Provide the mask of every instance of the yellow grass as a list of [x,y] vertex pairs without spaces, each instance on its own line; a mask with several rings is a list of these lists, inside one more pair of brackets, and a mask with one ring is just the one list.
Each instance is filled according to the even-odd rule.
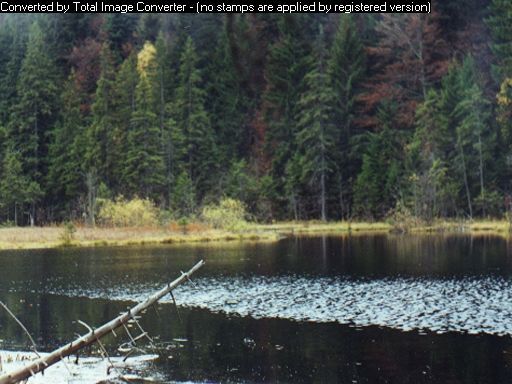
[[302,222],[281,222],[273,224],[266,224],[262,225],[252,224],[249,228],[262,231],[273,231],[285,234],[307,234],[322,233],[345,232],[386,232],[392,229],[390,224],[382,222],[349,222],[345,221],[341,222],[329,222],[306,221]]
[[162,244],[225,241],[261,241],[278,240],[278,235],[274,233],[266,233],[255,231],[244,233],[227,232],[222,230],[204,229],[200,231],[174,231],[168,228],[93,228],[81,227],[77,228],[70,242],[63,241],[64,227],[16,227],[14,228],[0,228],[0,249],[26,249],[49,248],[68,246],[115,246],[149,244]]
[[[234,232],[212,229],[200,223],[189,223],[185,228],[175,224],[164,227],[130,228],[91,228],[79,226],[69,242],[64,241],[65,226],[38,227],[33,228],[27,227],[0,228],[0,249],[25,249],[50,248],[68,246],[114,246],[152,244],[180,244],[204,242],[265,241],[276,241],[281,238],[294,235],[349,234],[388,233],[393,231],[392,225],[382,222],[332,222],[326,223],[309,221],[311,222],[282,222],[271,224],[249,224],[247,228],[242,231]],[[418,226],[409,229],[409,233],[419,234],[426,233],[465,233],[474,235],[487,234],[504,236],[508,237],[510,233],[510,225],[508,221],[502,220],[480,221],[438,221],[431,225]]]
[[446,232],[451,233],[455,232],[459,233],[482,234],[486,233],[491,234],[504,235],[509,236],[510,229],[511,227],[509,222],[505,220],[478,220],[476,221],[437,221],[430,225],[425,225],[412,228],[410,231],[414,233],[431,232]]

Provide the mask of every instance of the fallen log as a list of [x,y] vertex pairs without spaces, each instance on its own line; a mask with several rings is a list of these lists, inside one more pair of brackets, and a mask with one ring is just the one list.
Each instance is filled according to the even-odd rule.
[[96,329],[91,330],[85,335],[58,349],[43,357],[38,358],[26,366],[6,374],[0,377],[0,384],[14,384],[27,379],[36,374],[43,371],[50,366],[62,360],[63,358],[74,354],[83,348],[99,341],[99,339],[112,332],[118,328],[126,324],[135,316],[157,302],[180,284],[189,279],[189,277],[204,265],[204,261],[200,261],[187,272],[182,274],[181,276],[145,300],[109,322]]

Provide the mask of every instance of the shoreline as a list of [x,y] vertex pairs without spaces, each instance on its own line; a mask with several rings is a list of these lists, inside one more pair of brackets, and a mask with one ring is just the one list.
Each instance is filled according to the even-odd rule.
[[399,235],[434,235],[438,234],[453,235],[459,234],[468,235],[493,235],[508,238],[511,233],[511,227],[509,222],[504,220],[488,221],[483,220],[470,222],[450,221],[441,221],[428,225],[419,225],[407,227],[397,226],[384,222],[331,222],[325,223],[312,221],[308,222],[283,222],[271,224],[249,224],[245,230],[233,231],[207,228],[199,224],[191,224],[189,228],[177,230],[175,226],[147,228],[130,228],[78,227],[71,235],[67,230],[65,225],[59,226],[37,227],[12,227],[0,228],[0,250],[35,249],[45,249],[71,247],[86,247],[182,244],[250,242],[273,242],[291,236],[348,235],[382,234]]

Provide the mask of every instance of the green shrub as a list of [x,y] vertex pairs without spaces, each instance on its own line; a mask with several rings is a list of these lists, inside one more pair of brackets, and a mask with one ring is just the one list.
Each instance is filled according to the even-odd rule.
[[396,233],[407,233],[413,228],[417,227],[423,224],[421,220],[413,215],[410,209],[402,203],[403,202],[398,201],[393,209],[388,212],[387,222],[393,226],[392,231]]
[[132,227],[154,226],[158,224],[158,220],[159,214],[158,210],[150,200],[146,199],[135,198],[131,200],[127,200],[122,197],[119,197],[115,200],[105,199],[100,202],[100,205],[98,217],[99,221],[104,225],[124,227]]
[[246,210],[244,204],[238,200],[228,198],[224,198],[217,204],[210,204],[204,207],[202,211],[202,219],[208,224],[215,228],[220,228],[230,230],[244,230],[247,226],[246,215]]
[[71,245],[73,238],[74,240],[74,235],[76,231],[76,227],[75,226],[72,222],[69,221],[64,223],[63,230],[60,236],[60,240],[62,241],[62,245],[67,246]]

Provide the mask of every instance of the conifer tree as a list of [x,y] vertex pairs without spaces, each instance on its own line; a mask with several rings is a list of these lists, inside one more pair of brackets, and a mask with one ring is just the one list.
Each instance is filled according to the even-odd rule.
[[313,196],[317,196],[319,203],[321,220],[327,221],[327,214],[328,184],[335,168],[335,158],[337,131],[333,119],[333,112],[336,98],[327,69],[327,51],[324,45],[322,30],[318,37],[314,53],[312,57],[313,67],[304,77],[305,89],[300,98],[298,105],[300,109],[298,121],[298,126],[300,130],[297,135],[297,142],[298,152],[301,156],[300,162],[302,171],[302,179],[312,186]]
[[242,155],[242,144],[247,141],[247,135],[242,114],[246,103],[245,96],[240,86],[239,81],[233,60],[226,29],[224,27],[218,39],[215,52],[208,69],[210,74],[207,86],[207,95],[206,104],[211,116],[212,126],[216,137],[223,163],[228,164],[232,158]]
[[24,54],[26,36],[20,33],[17,28],[13,28],[7,19],[4,26],[1,30],[1,48],[3,52],[8,52],[9,54],[2,55],[0,62],[1,69],[0,74],[0,93],[2,96],[0,99],[0,123],[4,126],[8,124],[10,115],[12,111],[12,106],[16,100],[16,86],[18,74],[20,69]]
[[357,214],[363,217],[377,218],[383,217],[398,199],[401,194],[400,180],[404,169],[400,166],[403,162],[403,144],[405,140],[404,133],[393,129],[393,116],[396,116],[396,107],[391,103],[386,103],[378,110],[378,119],[380,123],[380,128],[378,132],[366,132],[366,143],[362,157],[362,165],[354,186],[354,207]]
[[501,158],[503,161],[500,168],[501,172],[502,187],[508,191],[512,191],[512,185],[510,181],[512,174],[508,160],[512,151],[512,3],[505,0],[492,0],[488,10],[490,14],[486,21],[492,35],[491,49],[495,57],[493,68],[493,75],[498,87],[498,91],[496,97],[497,104],[496,113],[496,121],[500,129],[501,138],[500,143]]
[[358,106],[357,99],[362,90],[362,83],[365,79],[365,73],[366,69],[364,48],[358,33],[353,17],[346,15],[341,15],[338,27],[330,52],[330,57],[328,63],[328,73],[336,99],[333,112],[333,121],[338,130],[338,136],[336,140],[337,187],[342,218],[349,215],[350,209],[349,204],[352,186],[349,181],[355,174],[358,161],[358,154],[351,150],[352,138],[356,135],[354,121],[357,115]]
[[135,90],[136,105],[131,117],[127,140],[127,149],[123,179],[131,196],[139,194],[146,198],[157,200],[162,197],[165,180],[163,156],[160,141],[161,134],[155,109],[154,91],[153,87],[156,74],[156,49],[151,43],[147,42],[139,53],[137,59],[137,68],[139,75],[139,81]]
[[85,133],[84,120],[80,109],[81,98],[76,86],[74,73],[72,72],[65,84],[61,99],[61,105],[62,109],[60,121],[54,127],[51,133],[51,141],[49,147],[48,187],[51,192],[51,201],[56,207],[61,219],[72,217],[72,212],[81,193],[84,189],[84,170],[82,162],[85,151],[83,144]]
[[196,186],[197,197],[202,198],[214,183],[215,169],[217,162],[217,152],[209,117],[204,107],[205,93],[201,86],[202,79],[197,64],[198,58],[191,38],[189,37],[186,42],[181,57],[179,73],[179,82],[174,101],[171,106],[171,117],[169,121],[173,146],[173,157],[176,164],[174,174],[187,173]]
[[2,177],[0,181],[0,193],[2,197],[0,204],[7,212],[7,219],[12,218],[16,226],[19,222],[20,214],[24,214],[24,208],[26,204],[33,205],[33,201],[41,197],[42,193],[39,184],[31,180],[25,175],[23,171],[20,151],[18,151],[13,148],[9,147],[5,152],[2,164]]
[[[479,84],[473,59],[469,57],[465,59],[460,72],[460,80],[462,92],[461,98],[453,111],[454,115],[459,122],[456,128],[457,145],[459,149],[460,163],[463,168],[463,173],[468,201],[468,205],[470,217],[473,216],[471,199],[469,189],[469,184],[472,180],[465,180],[473,175],[473,183],[479,186],[479,190],[475,193],[481,206],[483,217],[486,213],[486,188],[485,178],[486,166],[491,157],[494,149],[495,137],[494,132],[488,127],[489,117],[488,103]],[[466,173],[473,173],[467,176]]]
[[25,56],[22,63],[17,84],[18,103],[13,107],[13,112],[10,120],[9,133],[11,145],[19,149],[22,162],[23,173],[31,183],[38,186],[30,189],[34,192],[31,199],[30,222],[32,226],[35,222],[36,203],[41,197],[39,191],[44,189],[43,178],[47,171],[47,141],[49,132],[56,118],[56,109],[58,93],[58,75],[55,71],[55,64],[49,55],[45,46],[43,33],[38,24],[34,23],[31,27]]
[[409,173],[408,180],[411,184],[410,193],[412,200],[413,211],[416,216],[430,221],[432,218],[445,216],[455,213],[453,203],[457,196],[458,191],[457,184],[450,175],[449,168],[450,163],[446,149],[452,145],[451,133],[444,122],[440,92],[430,89],[424,102],[418,106],[416,116],[416,129],[407,151],[408,159],[407,164]]
[[303,27],[299,15],[288,15],[279,20],[279,40],[270,47],[265,71],[266,88],[262,96],[264,116],[268,126],[266,137],[266,151],[272,160],[270,173],[274,182],[273,188],[276,195],[284,197],[285,180],[285,171],[287,163],[296,150],[294,139],[297,133],[297,124],[298,102],[300,97],[303,78],[308,69],[306,58],[308,51],[301,31]]
[[173,61],[173,49],[160,32],[155,43],[156,53],[156,63],[157,71],[155,79],[155,98],[157,106],[158,120],[160,131],[160,138],[161,150],[164,158],[165,174],[165,202],[169,207],[171,194],[173,175],[172,140],[168,122],[169,118],[169,109],[167,105],[172,98],[174,91],[173,86],[176,82],[174,74]]
[[114,181],[111,186],[111,190],[115,195],[124,194],[128,194],[127,185],[123,182],[128,146],[128,135],[131,119],[136,107],[136,90],[139,79],[139,75],[137,71],[137,54],[134,52],[124,60],[116,74],[113,91],[114,97],[113,113],[112,142],[111,151],[115,151],[115,155],[111,156],[113,172],[115,176]]
[[88,169],[95,169],[101,181],[105,183],[111,189],[115,182],[114,168],[113,165],[116,159],[112,135],[116,126],[115,116],[116,104],[116,100],[114,91],[115,73],[114,59],[107,43],[104,43],[101,54],[101,74],[98,81],[94,101],[92,107],[92,120],[91,124],[87,129],[87,150],[85,158]]
[[181,217],[189,217],[195,213],[196,205],[196,188],[188,172],[182,171],[174,180],[172,193],[171,204],[173,211],[177,213]]
[[486,21],[491,33],[493,40],[491,44],[491,48],[496,58],[496,63],[493,69],[497,82],[500,83],[506,78],[512,78],[512,3],[507,0],[492,0],[489,8],[490,14]]
[[103,28],[106,35],[107,41],[111,51],[114,62],[118,64],[129,54],[132,45],[130,40],[133,36],[137,26],[138,15],[134,14],[129,14],[112,13],[104,15],[104,19]]

